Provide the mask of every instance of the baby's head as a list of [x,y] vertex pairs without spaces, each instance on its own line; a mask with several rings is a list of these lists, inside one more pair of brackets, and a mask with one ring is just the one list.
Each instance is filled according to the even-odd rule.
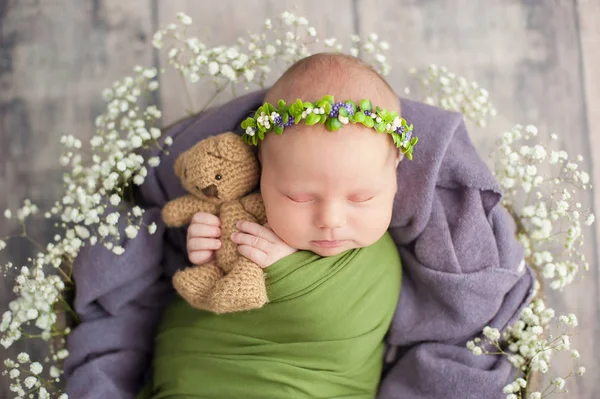
[[[321,124],[310,126],[300,123],[286,128],[282,135],[268,134],[258,147],[262,170],[260,185],[270,227],[290,246],[304,250],[310,250],[322,256],[336,255],[346,250],[371,245],[383,236],[390,223],[394,196],[397,190],[396,168],[402,157],[389,134],[381,134],[360,124],[348,124],[332,133]],[[340,54],[321,53],[302,59],[287,70],[268,92],[265,101],[275,105],[280,98],[291,104],[298,98],[304,101],[315,101],[328,94],[333,95],[337,101],[369,99],[373,104],[400,114],[399,99],[390,87],[376,71],[356,58]]]

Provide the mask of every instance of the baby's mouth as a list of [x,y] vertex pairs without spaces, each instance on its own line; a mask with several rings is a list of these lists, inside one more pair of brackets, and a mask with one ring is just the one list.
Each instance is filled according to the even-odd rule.
[[197,186],[196,187],[198,190],[202,192],[205,196],[210,197],[218,198],[218,189],[216,185],[212,184],[208,186],[201,189]]

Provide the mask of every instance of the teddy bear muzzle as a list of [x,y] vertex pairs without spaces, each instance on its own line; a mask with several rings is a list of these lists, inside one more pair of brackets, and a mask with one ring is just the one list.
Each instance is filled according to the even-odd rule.
[[202,193],[203,194],[208,197],[213,197],[218,198],[218,189],[216,185],[214,184],[209,184],[211,185],[205,187],[200,190]]

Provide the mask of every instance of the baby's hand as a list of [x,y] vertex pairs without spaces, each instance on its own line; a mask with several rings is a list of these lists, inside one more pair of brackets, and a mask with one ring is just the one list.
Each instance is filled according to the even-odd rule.
[[199,212],[194,215],[190,224],[187,230],[187,249],[190,262],[195,265],[205,264],[214,258],[214,250],[220,248],[221,242],[217,238],[221,236],[220,224],[220,220],[217,216],[203,212]]
[[240,231],[232,234],[231,238],[234,243],[238,244],[238,252],[242,255],[259,265],[263,269],[268,267],[277,261],[297,251],[297,249],[290,247],[273,232],[268,225],[268,223],[263,226],[259,224],[248,221],[239,221],[236,226]]

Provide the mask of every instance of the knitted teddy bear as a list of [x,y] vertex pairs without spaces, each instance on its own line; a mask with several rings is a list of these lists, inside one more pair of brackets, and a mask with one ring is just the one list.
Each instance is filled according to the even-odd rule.
[[193,215],[198,211],[207,212],[219,216],[221,223],[221,247],[216,250],[215,261],[203,265],[193,266],[178,271],[173,277],[174,288],[193,307],[218,313],[233,312],[259,308],[268,302],[264,273],[258,265],[238,253],[236,244],[231,241],[230,236],[236,230],[236,222],[243,219],[262,224],[266,223],[266,214],[260,193],[250,193],[258,186],[260,171],[259,162],[250,146],[244,143],[240,137],[230,131],[201,141],[179,156],[175,163],[175,173],[181,180],[183,187],[190,193],[170,201],[163,208],[162,217],[166,225],[172,227],[180,227],[190,223]]

